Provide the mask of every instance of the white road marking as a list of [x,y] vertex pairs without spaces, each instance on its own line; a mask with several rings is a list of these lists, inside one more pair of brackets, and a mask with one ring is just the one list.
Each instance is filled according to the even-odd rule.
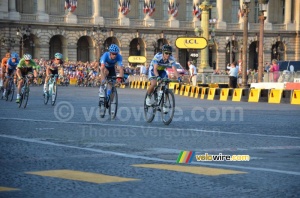
[[[158,158],[149,157],[130,154],[120,153],[111,151],[99,150],[101,149],[86,148],[75,146],[66,145],[45,141],[41,141],[36,139],[24,138],[16,136],[6,135],[0,135],[0,137],[5,138],[13,139],[22,141],[40,144],[67,148],[76,149],[94,152],[105,154],[113,155],[127,158],[138,159],[168,163],[175,163],[175,160],[166,160]],[[268,172],[277,173],[300,176],[300,172],[290,171],[281,170],[265,168],[248,167],[244,166],[230,165],[209,163],[203,162],[205,163],[197,162],[192,162],[192,164],[197,165],[209,166],[218,167],[233,168],[246,170],[255,171],[263,171]]]
[[13,120],[18,121],[43,122],[52,123],[80,125],[80,126],[85,125],[107,126],[116,127],[126,127],[130,128],[149,129],[163,130],[180,131],[184,130],[186,131],[195,132],[224,134],[229,135],[236,135],[255,136],[264,137],[279,138],[296,139],[300,139],[300,137],[293,136],[277,135],[256,134],[250,133],[226,132],[224,131],[202,130],[200,129],[187,129],[181,128],[161,127],[154,127],[150,126],[144,127],[146,126],[126,125],[113,123],[113,124],[102,123],[98,123],[78,122],[66,122],[47,120],[25,119],[15,118],[8,118],[0,117],[0,120]]

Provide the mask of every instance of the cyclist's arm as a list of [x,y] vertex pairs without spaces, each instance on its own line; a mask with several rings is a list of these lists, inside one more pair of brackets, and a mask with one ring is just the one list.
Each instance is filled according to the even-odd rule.
[[153,71],[155,76],[159,76],[158,69],[157,71],[158,65],[159,64],[154,64],[153,67]]

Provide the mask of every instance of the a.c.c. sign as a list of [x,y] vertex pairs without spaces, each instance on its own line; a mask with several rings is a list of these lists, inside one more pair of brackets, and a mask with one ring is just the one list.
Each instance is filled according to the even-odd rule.
[[145,63],[146,61],[146,57],[142,56],[129,56],[128,58],[128,62],[133,63]]
[[208,43],[208,41],[203,37],[180,37],[176,39],[175,44],[177,48],[182,49],[203,49],[207,47]]

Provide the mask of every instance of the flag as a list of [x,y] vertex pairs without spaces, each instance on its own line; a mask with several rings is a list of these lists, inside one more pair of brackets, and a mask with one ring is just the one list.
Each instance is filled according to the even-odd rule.
[[199,4],[194,4],[193,7],[193,15],[197,17],[197,18],[201,20],[201,14],[202,12],[200,8],[199,9]]
[[121,3],[121,0],[119,0],[119,5],[118,12],[121,12],[123,15],[127,15],[130,11],[130,0],[123,0]]
[[244,16],[244,13],[241,7],[239,7],[238,10],[238,19],[239,19]]
[[177,2],[175,6],[174,2],[169,2],[168,9],[168,14],[173,15],[171,16],[176,17],[178,15],[178,11],[179,3],[178,4]]
[[65,9],[66,9],[70,12],[74,12],[77,7],[77,0],[65,0]]
[[149,14],[147,15],[152,16],[155,11],[155,1],[152,1],[146,2],[146,0],[144,2],[144,14]]

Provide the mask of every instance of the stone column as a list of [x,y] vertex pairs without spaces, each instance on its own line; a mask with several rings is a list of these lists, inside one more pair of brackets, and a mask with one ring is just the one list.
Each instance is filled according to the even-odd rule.
[[69,12],[66,16],[65,21],[67,22],[65,23],[70,23],[77,24],[77,16],[75,15],[71,12]]
[[[146,15],[145,13],[144,21],[144,25],[147,27],[154,27],[155,25],[155,20],[151,18],[153,17],[149,16],[148,12]],[[146,2],[149,6],[150,1],[151,0],[147,0]]]
[[20,18],[20,13],[16,11],[16,1],[14,0],[9,0],[8,5],[9,3],[9,7],[8,18],[11,20],[20,20],[21,16]]
[[[196,16],[194,15],[193,21],[194,23],[194,28],[198,27],[199,28],[201,24],[200,19]],[[200,2],[200,0],[193,0],[193,5],[198,6],[199,11],[200,10],[199,6]]]
[[266,18],[264,25],[264,30],[272,30],[272,23],[269,22],[270,11],[269,13],[269,11],[270,3],[268,3],[267,11],[264,12],[264,15]]
[[[202,16],[201,25],[203,32],[202,36],[208,40],[209,40],[209,11],[212,7],[212,6],[209,2],[209,0],[206,0],[202,2],[202,3],[199,7],[201,8],[202,12]],[[205,69],[209,68],[209,60],[208,45],[206,48],[201,50],[201,62],[200,66],[198,70]]]
[[217,15],[218,20],[217,25],[216,23],[218,29],[226,29],[226,24],[227,26],[226,22],[223,21],[223,8],[224,8],[223,4],[223,0],[217,0],[216,7],[217,7],[217,11],[218,17]]
[[295,25],[296,24],[292,23],[291,19],[292,7],[292,3],[291,1],[293,0],[285,0],[285,13],[284,24],[286,24],[286,30],[295,30]]
[[[177,18],[172,15],[170,15],[169,22],[169,27],[174,28],[179,28],[179,21],[176,19]],[[170,3],[174,3],[175,6],[177,2],[175,1],[177,0],[169,0]],[[178,11],[179,13],[179,8]]]
[[94,11],[94,16],[93,14],[94,20],[94,24],[104,25],[104,19],[101,15],[101,0],[93,0],[94,7],[93,5]]
[[46,0],[41,0],[37,1],[37,20],[41,22],[49,22],[49,15],[46,13],[45,12],[46,8],[45,10],[46,6]]

